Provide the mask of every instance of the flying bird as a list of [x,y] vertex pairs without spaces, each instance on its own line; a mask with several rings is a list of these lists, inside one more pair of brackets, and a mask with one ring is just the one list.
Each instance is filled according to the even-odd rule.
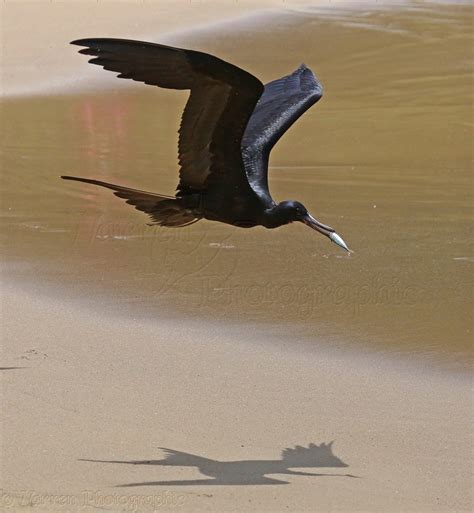
[[169,227],[183,227],[205,219],[247,228],[260,225],[271,229],[296,221],[302,222],[322,234],[347,251],[347,245],[334,229],[315,219],[299,201],[284,201],[277,204],[271,197],[268,184],[268,167],[270,151],[279,139],[302,114],[322,97],[323,89],[313,72],[303,64],[292,73],[264,85],[259,79],[242,69],[209,54],[152,43],[121,39],[92,38],[72,41],[71,44],[85,47],[78,52],[93,57],[88,61],[118,74],[118,78],[125,78],[168,89],[191,90],[183,113],[179,133],[178,151],[180,168],[179,179],[175,197],[138,190],[93,179],[65,176],[60,178],[94,184],[111,189],[115,195],[151,217],[151,224]]

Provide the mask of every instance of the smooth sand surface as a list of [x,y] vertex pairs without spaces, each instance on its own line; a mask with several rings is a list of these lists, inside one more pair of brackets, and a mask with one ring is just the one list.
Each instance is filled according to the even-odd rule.
[[[297,352],[255,329],[170,322],[164,318],[158,323],[133,320],[125,310],[115,317],[66,299],[52,299],[5,285],[3,292],[3,348],[1,377],[3,385],[3,453],[2,500],[6,511],[93,511],[103,505],[105,511],[122,511],[119,502],[130,508],[133,501],[141,501],[138,511],[153,511],[152,500],[157,511],[276,511],[450,512],[471,511],[470,495],[471,399],[468,380],[428,373],[414,367],[391,365],[376,357],[361,358],[317,352]],[[276,468],[282,449],[333,441],[333,456],[318,448],[309,454],[301,449],[293,470],[315,475],[286,475]],[[151,463],[164,459],[162,447],[187,453],[164,466]],[[82,460],[106,460],[118,463],[93,462]],[[336,467],[340,460],[348,467]]]

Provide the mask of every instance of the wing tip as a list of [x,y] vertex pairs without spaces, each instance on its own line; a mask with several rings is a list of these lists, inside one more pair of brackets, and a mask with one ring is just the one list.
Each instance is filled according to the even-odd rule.
[[74,40],[69,42],[69,44],[79,46],[88,47],[92,48],[95,47],[101,43],[105,43],[108,42],[110,43],[115,41],[115,39],[113,38],[101,38],[97,37],[95,38],[83,38]]
[[79,46],[88,46],[88,43],[92,40],[88,39],[75,39],[77,40],[70,41],[70,43],[68,44]]
[[324,89],[321,83],[316,75],[306,64],[302,63],[296,71],[301,77],[302,82],[304,81],[307,83],[305,84],[302,83],[302,88],[306,85],[308,89],[313,89],[315,96],[319,97],[319,98],[323,96]]

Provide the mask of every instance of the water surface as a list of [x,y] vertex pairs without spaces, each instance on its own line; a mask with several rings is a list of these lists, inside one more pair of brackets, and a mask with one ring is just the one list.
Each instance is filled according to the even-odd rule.
[[316,71],[325,88],[325,97],[293,127],[272,152],[270,186],[276,200],[298,199],[320,220],[336,228],[355,252],[350,257],[304,225],[291,225],[275,230],[245,230],[203,221],[184,229],[172,230],[146,226],[147,218],[102,189],[60,181],[59,174],[90,177],[171,195],[177,183],[176,135],[186,93],[155,89],[134,83],[127,89],[4,100],[2,104],[3,132],[1,227],[6,276],[21,282],[59,285],[78,294],[100,295],[104,304],[128,303],[131,311],[158,318],[170,314],[275,326],[290,331],[289,345],[324,343],[380,350],[458,369],[468,367],[471,352],[472,276],[472,75],[472,8],[464,5],[415,4],[367,11],[291,9],[258,30],[237,25],[234,31],[188,34],[181,45],[214,53],[243,67],[267,81],[292,71],[303,61]]

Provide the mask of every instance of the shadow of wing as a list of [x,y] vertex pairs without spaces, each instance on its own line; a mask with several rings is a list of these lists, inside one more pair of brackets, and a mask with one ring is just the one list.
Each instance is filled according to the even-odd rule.
[[295,448],[287,448],[282,451],[282,460],[288,468],[319,467],[348,467],[348,465],[335,455],[332,451],[333,442],[328,443],[322,443],[318,445],[311,443],[306,447],[297,445]]
[[208,486],[229,485],[233,486],[238,485],[261,485],[290,484],[286,481],[263,477],[257,480],[254,479],[248,480],[216,479],[205,479],[183,480],[161,481],[148,482],[132,483],[115,486],[121,488],[129,487],[152,486],[195,486],[204,485]]

